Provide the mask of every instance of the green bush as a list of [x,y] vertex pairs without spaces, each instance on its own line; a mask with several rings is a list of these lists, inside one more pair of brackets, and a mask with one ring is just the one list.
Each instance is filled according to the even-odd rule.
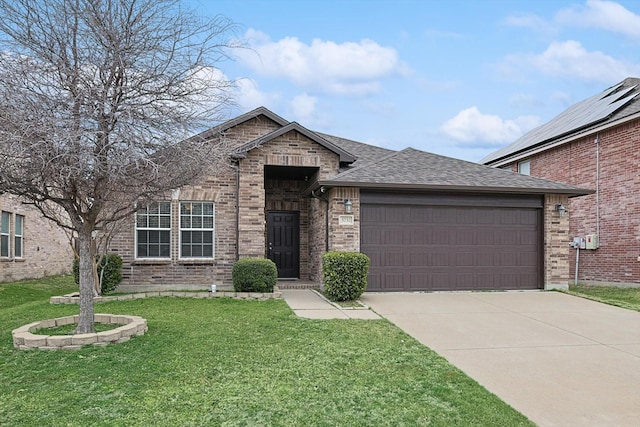
[[274,262],[268,259],[260,258],[244,258],[237,261],[234,265],[232,271],[232,279],[235,292],[257,292],[268,293],[272,292],[277,282],[277,268]]
[[362,253],[348,252],[334,252],[323,253],[322,260],[324,291],[327,297],[334,301],[347,301],[354,300],[360,297],[366,288],[370,260],[368,256]]
[[[123,262],[121,257],[116,254],[106,254],[102,256],[102,260],[98,254],[95,261],[101,260],[97,270],[99,281],[101,278],[101,294],[107,294],[115,290],[122,280],[122,268]],[[73,271],[75,283],[79,285],[79,258],[75,257],[73,264]]]

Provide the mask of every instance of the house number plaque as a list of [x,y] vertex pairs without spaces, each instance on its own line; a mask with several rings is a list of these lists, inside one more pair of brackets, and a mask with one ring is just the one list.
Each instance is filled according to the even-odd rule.
[[339,225],[354,225],[354,215],[339,215]]

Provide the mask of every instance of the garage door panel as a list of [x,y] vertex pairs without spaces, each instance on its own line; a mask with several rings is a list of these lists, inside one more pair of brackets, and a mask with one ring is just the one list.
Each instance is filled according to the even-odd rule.
[[429,265],[429,254],[424,251],[420,251],[414,249],[409,252],[409,262],[408,266],[413,267],[419,267]]
[[434,252],[430,253],[430,263],[427,265],[434,267],[444,266],[446,267],[455,266],[455,262],[452,262],[452,255],[449,251],[435,252],[438,248],[434,248]]
[[423,226],[423,227],[412,228],[412,232],[410,233],[409,240],[409,244],[414,245],[428,245],[432,243],[432,230],[428,229],[428,228]]
[[364,223],[380,223],[385,222],[385,215],[386,207],[379,205],[370,205],[365,209],[361,209],[361,221]]
[[450,243],[451,233],[449,228],[443,228],[437,227],[432,230],[432,244],[437,245],[449,245]]
[[476,232],[477,236],[476,244],[481,245],[486,245],[493,246],[495,243],[496,231],[493,229],[480,229]]
[[533,267],[537,266],[538,261],[538,257],[537,253],[533,252],[525,252],[517,254],[519,255],[518,265],[524,267]]
[[387,267],[403,267],[405,258],[404,252],[401,249],[396,251],[388,251],[383,254],[383,259],[382,266]]
[[462,228],[456,230],[455,234],[456,238],[453,244],[457,246],[460,245],[476,245],[476,231],[472,229],[468,228]]
[[367,227],[363,226],[361,229],[361,245],[370,245],[374,247],[381,244],[383,240],[382,237],[382,230],[377,227]]
[[490,252],[480,252],[476,254],[476,265],[480,267],[490,267],[494,265],[495,265],[494,254]]
[[499,218],[493,210],[481,209],[476,210],[476,223],[484,225],[496,224]]
[[384,216],[386,223],[390,224],[394,223],[401,224],[409,222],[410,214],[410,208],[407,206],[389,206],[385,211]]
[[404,287],[405,282],[402,271],[387,271],[383,276],[383,280],[384,290],[396,291],[400,291],[405,290]]
[[521,231],[519,235],[520,235],[520,245],[525,246],[530,246],[535,245],[536,242],[538,238],[538,233],[534,231]]
[[444,208],[432,207],[432,218],[433,224],[448,224],[455,223],[455,217],[451,216],[455,214],[455,210],[450,208]]
[[433,222],[432,217],[433,210],[428,207],[412,207],[410,210],[410,222],[414,224],[428,224]]
[[534,210],[524,210],[520,212],[520,224],[525,225],[536,225],[538,220],[538,216],[536,211]]
[[400,245],[404,244],[404,229],[399,226],[393,226],[388,229],[384,230],[383,235],[384,236],[383,241],[385,245],[395,245],[399,244]]
[[536,289],[541,285],[542,216],[540,209],[532,207],[512,208],[502,207],[381,205],[362,203],[361,208],[361,251],[370,256],[371,260],[368,290],[394,291],[407,290]]
[[518,267],[518,253],[514,250],[501,251],[496,253],[497,257],[496,266],[501,267],[507,266],[508,267]]
[[474,266],[476,263],[475,257],[475,253],[471,252],[459,252],[457,253],[456,254],[456,261],[455,263],[456,267],[463,267]]

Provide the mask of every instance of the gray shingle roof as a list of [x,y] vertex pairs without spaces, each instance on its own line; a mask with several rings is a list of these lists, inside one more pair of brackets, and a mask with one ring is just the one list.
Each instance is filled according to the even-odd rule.
[[358,167],[371,162],[376,161],[383,157],[396,151],[384,148],[335,136],[318,132],[314,132],[317,134],[355,156],[357,160],[344,170],[355,167]]
[[482,192],[543,194],[548,193],[567,194],[571,196],[590,194],[592,191],[538,178],[530,177],[507,171],[409,148],[400,151],[396,151],[306,129],[296,122],[289,122],[263,107],[261,107],[224,123],[195,137],[204,137],[223,131],[260,115],[264,115],[280,125],[279,129],[247,143],[237,148],[234,157],[242,158],[249,151],[281,135],[293,130],[297,131],[340,156],[343,167],[335,177],[317,183],[328,186],[352,186],[366,188],[386,188],[414,190],[446,190]]
[[481,164],[489,164],[504,158],[520,153],[525,153],[534,147],[541,146],[574,135],[588,132],[604,125],[634,114],[640,112],[640,78],[628,78],[623,81],[607,89],[602,92],[573,105],[548,122],[530,131],[511,144],[490,154],[481,160]]
[[318,184],[328,186],[355,186],[365,188],[377,188],[451,190],[460,190],[506,193],[525,193],[536,194],[555,193],[573,196],[589,194],[593,191],[543,179],[523,175],[509,171],[430,153],[411,148],[407,148],[401,151],[392,153],[376,161],[341,173],[331,179],[322,181]]

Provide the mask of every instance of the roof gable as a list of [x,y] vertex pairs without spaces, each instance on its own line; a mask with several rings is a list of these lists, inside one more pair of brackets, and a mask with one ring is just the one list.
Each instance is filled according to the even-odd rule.
[[281,126],[287,126],[290,122],[281,117],[264,107],[260,107],[217,125],[188,139],[207,139],[220,134],[231,128],[246,122],[259,116],[264,116]]
[[333,186],[355,186],[365,188],[426,189],[439,190],[461,190],[489,192],[542,194],[549,193],[567,194],[572,196],[592,193],[592,191],[564,184],[523,175],[508,171],[422,151],[410,148],[392,153],[374,162],[341,173],[332,179],[320,182],[321,185]]
[[584,100],[573,105],[548,122],[530,131],[511,144],[492,153],[482,159],[480,163],[489,164],[527,150],[533,147],[554,141],[598,127],[604,124],[635,113],[640,111],[640,78],[628,78],[598,94]]
[[257,147],[261,146],[278,137],[292,131],[296,131],[318,144],[339,156],[340,162],[343,163],[353,163],[356,159],[356,157],[314,132],[307,129],[296,122],[292,122],[284,126],[279,129],[247,143],[243,144],[234,151],[233,157],[238,158],[244,158],[249,151]]

